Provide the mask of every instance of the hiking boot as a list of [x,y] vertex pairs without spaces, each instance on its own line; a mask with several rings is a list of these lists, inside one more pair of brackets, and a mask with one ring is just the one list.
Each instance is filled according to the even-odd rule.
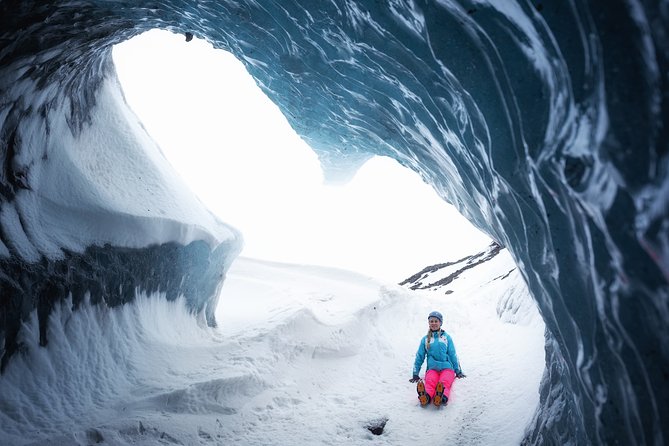
[[442,382],[438,382],[435,391],[435,395],[432,402],[435,406],[439,407],[442,403],[446,405],[448,398],[443,396],[444,390],[444,386]]
[[426,393],[425,388],[424,381],[420,380],[417,385],[417,390],[419,402],[420,402],[421,406],[425,407],[430,401],[430,396]]

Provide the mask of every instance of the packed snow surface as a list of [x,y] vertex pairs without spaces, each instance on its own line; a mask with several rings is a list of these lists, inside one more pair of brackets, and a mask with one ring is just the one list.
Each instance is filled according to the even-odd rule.
[[[415,444],[518,445],[539,403],[538,387],[544,368],[544,326],[506,250],[489,262],[468,271],[448,286],[453,293],[413,291],[343,270],[238,259],[229,272],[217,312],[219,328],[206,327],[188,312],[182,300],[168,302],[157,296],[140,296],[132,303],[116,309],[85,304],[74,314],[65,300],[52,314],[50,329],[58,333],[46,349],[34,344],[35,319],[25,329],[27,349],[12,362],[0,382],[0,445],[51,444],[55,445],[90,444],[131,445],[188,444],[292,445],[297,444]],[[427,314],[436,308],[445,315],[444,328],[452,335],[466,378],[455,381],[448,406],[420,408],[413,384],[408,382],[418,344],[427,329]],[[497,308],[512,292],[523,296],[508,312],[507,322],[501,321]],[[367,427],[387,419],[382,435],[375,437]]]

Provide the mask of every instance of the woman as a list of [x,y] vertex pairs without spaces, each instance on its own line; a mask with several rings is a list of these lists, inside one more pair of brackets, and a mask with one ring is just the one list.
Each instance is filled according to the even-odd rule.
[[[417,383],[418,398],[422,407],[427,405],[431,400],[436,407],[447,403],[449,397],[452,384],[455,378],[465,378],[461,370],[452,339],[442,328],[443,318],[441,312],[433,311],[428,316],[429,329],[427,335],[423,337],[417,352],[413,370],[413,376],[410,382]],[[419,372],[427,355],[427,364],[424,382],[420,379]]]

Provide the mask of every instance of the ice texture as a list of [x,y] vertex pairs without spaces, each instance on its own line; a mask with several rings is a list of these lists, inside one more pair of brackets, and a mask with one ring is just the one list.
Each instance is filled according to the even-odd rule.
[[[669,9],[666,2],[630,0],[569,0],[556,2],[443,0],[423,3],[410,0],[318,2],[278,1],[164,1],[151,4],[109,1],[29,1],[0,2],[0,251],[2,299],[0,317],[4,362],[15,348],[19,320],[35,308],[47,316],[54,301],[87,284],[80,273],[70,274],[80,262],[90,265],[90,276],[105,284],[97,299],[118,293],[119,285],[163,289],[164,256],[147,252],[158,247],[202,242],[207,248],[193,262],[181,261],[176,275],[206,277],[213,289],[241,245],[237,232],[207,215],[182,192],[120,100],[110,54],[111,46],[152,28],[190,33],[236,55],[300,135],[317,151],[330,181],[344,180],[372,154],[388,155],[419,173],[443,197],[511,253],[546,323],[546,367],[539,409],[524,441],[529,444],[666,444],[669,436],[669,321],[668,156]],[[91,249],[109,249],[108,261],[94,263]],[[200,311],[216,293],[195,297],[193,308]],[[138,274],[132,277],[116,273],[121,265]],[[168,293],[184,292],[172,283]],[[129,249],[138,256],[123,257]]]

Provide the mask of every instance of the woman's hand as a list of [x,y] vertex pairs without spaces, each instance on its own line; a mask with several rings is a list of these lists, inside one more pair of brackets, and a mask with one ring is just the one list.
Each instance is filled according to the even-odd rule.
[[418,382],[420,379],[421,378],[417,375],[413,375],[412,379],[409,380],[409,382],[414,383]]
[[464,378],[467,376],[464,373],[460,372],[456,374],[456,378]]

